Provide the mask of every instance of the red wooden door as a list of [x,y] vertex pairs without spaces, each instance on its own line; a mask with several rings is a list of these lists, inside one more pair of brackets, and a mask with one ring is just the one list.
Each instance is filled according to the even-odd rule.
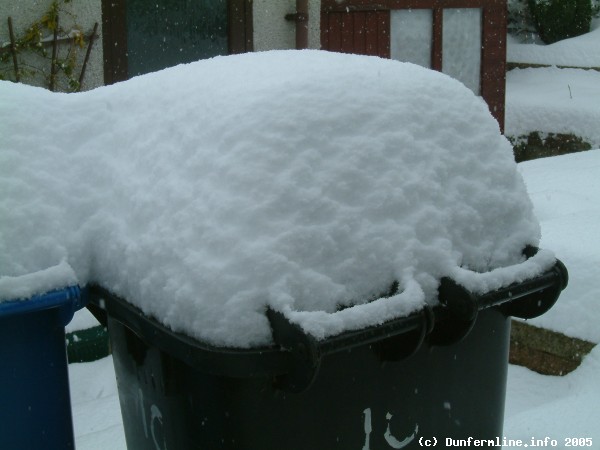
[[480,85],[479,93],[487,103],[493,116],[497,119],[502,131],[504,127],[505,104],[506,32],[506,0],[321,0],[321,48],[328,51],[372,55],[386,58],[390,58],[390,10],[399,9],[413,9],[424,8],[432,10],[433,26],[431,49],[431,68],[442,71],[442,44],[443,10],[447,8],[479,8],[482,12],[482,39]]
[[326,12],[322,13],[321,32],[321,43],[323,49],[337,52],[362,54],[390,58],[390,15],[389,10],[374,11],[340,11]]

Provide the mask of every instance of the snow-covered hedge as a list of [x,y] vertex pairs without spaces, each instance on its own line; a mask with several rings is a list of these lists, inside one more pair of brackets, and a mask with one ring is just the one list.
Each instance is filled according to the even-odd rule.
[[529,9],[528,0],[508,0],[507,4],[508,12],[508,32],[516,36],[526,37],[527,35],[531,35],[537,32]]
[[590,27],[592,16],[592,5],[591,0],[528,0],[529,8],[536,28],[541,38],[545,43],[550,44],[565,39],[581,35],[590,31]]
[[539,34],[543,41],[548,44],[583,34],[589,31],[592,17],[600,17],[600,0],[508,0],[508,30],[512,35],[520,37],[525,40],[529,40]]

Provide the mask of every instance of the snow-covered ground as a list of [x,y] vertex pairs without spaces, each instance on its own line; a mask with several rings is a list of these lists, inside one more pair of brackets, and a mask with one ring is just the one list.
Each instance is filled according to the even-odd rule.
[[600,128],[598,124],[598,99],[600,95],[600,72],[593,70],[586,71],[553,67],[541,68],[514,69],[507,74],[506,116],[505,133],[509,136],[517,138],[527,136],[531,132],[574,134],[590,144],[594,148],[600,147]]
[[[524,162],[520,167],[542,227],[542,246],[552,247],[569,269],[570,284],[552,309],[530,323],[596,343],[600,342],[600,235],[600,149],[585,152]],[[577,370],[563,377],[542,376],[518,365],[509,367],[507,400],[505,418],[505,436],[528,441],[532,437],[543,439],[547,436],[558,441],[558,448],[566,448],[566,438],[593,438],[593,448],[600,448],[600,413],[598,409],[600,398],[600,348],[596,346]],[[596,99],[600,109],[600,95]],[[600,111],[596,115],[600,121]]]
[[590,70],[586,71],[555,67],[564,66],[600,67],[600,19],[594,19],[590,33],[548,45],[522,44],[513,38],[509,38],[508,47],[508,62],[526,62],[554,66],[535,69],[515,69],[507,73],[506,114],[505,135],[517,138],[525,136],[534,131],[545,133],[571,133],[582,138],[594,148],[600,147],[599,107],[600,89],[600,70]]
[[525,162],[520,164],[520,170],[524,177],[531,198],[534,203],[534,210],[542,226],[541,247],[552,248],[569,269],[569,286],[562,294],[560,300],[549,312],[531,321],[535,325],[561,332],[567,335],[588,340],[595,343],[600,342],[600,271],[600,235],[599,231],[600,217],[600,150],[593,150],[574,154]]

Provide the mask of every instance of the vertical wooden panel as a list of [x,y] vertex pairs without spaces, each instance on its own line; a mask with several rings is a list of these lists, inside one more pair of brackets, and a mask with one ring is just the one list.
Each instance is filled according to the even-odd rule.
[[332,13],[327,15],[327,46],[323,48],[327,50],[337,52],[341,52],[342,46],[342,41],[341,37],[342,31],[342,13]]
[[354,51],[353,44],[354,46],[354,22],[353,18],[355,14],[353,13],[342,13],[341,44],[341,52],[346,53],[353,53]]
[[431,68],[434,70],[441,71],[443,58],[442,50],[443,46],[443,8],[434,8],[433,11],[432,43],[432,51]]
[[355,12],[354,15],[354,39],[353,52],[359,54],[365,54],[366,48],[366,12]]
[[321,47],[326,50],[346,53],[365,54],[389,58],[390,50],[390,18],[389,11],[345,11],[341,12],[322,12]]
[[492,6],[483,9],[482,31],[483,39],[482,62],[481,89],[481,95],[488,104],[492,114],[498,121],[502,132],[504,131],[505,111],[506,54],[506,38],[507,16],[506,5],[502,2],[497,2]]
[[228,52],[232,54],[242,53],[254,50],[253,49],[252,0],[228,0]]
[[390,58],[390,14],[389,10],[384,11],[377,11],[378,21],[378,47],[377,56],[384,58]]
[[377,13],[373,11],[366,12],[365,24],[366,22],[365,31],[365,40],[366,38],[365,53],[367,55],[372,55],[376,56],[378,52],[379,37],[378,36],[378,22]]
[[104,83],[107,85],[128,79],[127,53],[126,0],[103,0],[101,5],[102,9],[102,23],[104,66]]
[[376,54],[377,41],[376,38],[377,35],[376,20],[374,13],[369,11],[365,13],[365,55],[372,55]]
[[329,27],[330,27],[329,21],[332,14],[327,12],[323,7],[320,14],[320,49],[325,50],[329,48],[330,35],[330,31]]
[[309,9],[308,0],[296,0],[296,12],[297,16],[296,23],[296,49],[308,49],[308,17]]

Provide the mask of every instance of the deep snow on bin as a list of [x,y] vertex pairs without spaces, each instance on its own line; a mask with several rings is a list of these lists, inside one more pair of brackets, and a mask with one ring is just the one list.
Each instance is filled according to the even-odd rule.
[[[35,286],[36,272],[48,286],[48,273],[56,273],[55,285],[72,281],[71,266],[80,284],[96,283],[124,298],[169,327],[215,345],[245,347],[268,344],[272,338],[265,312],[267,305],[282,312],[318,338],[379,323],[436,303],[439,278],[449,275],[479,293],[539,274],[555,261],[550,252],[541,252],[523,264],[522,249],[538,243],[540,230],[510,148],[483,101],[454,79],[417,66],[378,58],[313,51],[278,51],[216,58],[157,72],[81,94],[60,94],[6,82],[0,82],[0,301],[17,291],[31,295],[36,288],[17,290],[19,282]],[[395,280],[399,291],[383,301],[369,302],[389,292]],[[490,273],[476,277],[470,270]]]

